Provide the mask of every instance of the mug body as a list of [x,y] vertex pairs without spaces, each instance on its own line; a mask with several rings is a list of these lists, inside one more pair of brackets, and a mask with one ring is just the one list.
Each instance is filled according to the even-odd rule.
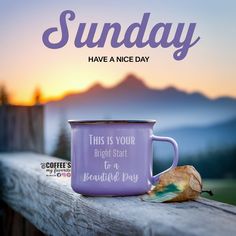
[[153,126],[156,121],[123,121],[115,120],[107,121],[69,121],[72,127],[71,138],[71,150],[72,176],[71,183],[74,191],[85,195],[99,196],[113,196],[136,195],[145,193],[151,188],[152,166],[152,143],[151,138]]

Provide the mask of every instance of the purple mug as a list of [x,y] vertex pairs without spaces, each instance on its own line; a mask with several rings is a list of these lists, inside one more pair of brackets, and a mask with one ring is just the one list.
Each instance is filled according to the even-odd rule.
[[[153,127],[156,121],[152,120],[105,120],[81,121],[69,120],[72,129],[71,136],[71,151],[72,173],[71,184],[74,191],[83,195],[100,196],[115,196],[136,195],[143,194],[150,190],[152,186],[156,184],[160,175],[168,171],[177,165],[178,161],[178,145],[174,139],[167,137],[162,137],[153,135]],[[153,157],[152,144],[153,141],[159,141],[170,142],[174,148],[174,157],[172,165],[170,168],[154,176],[152,174]]]

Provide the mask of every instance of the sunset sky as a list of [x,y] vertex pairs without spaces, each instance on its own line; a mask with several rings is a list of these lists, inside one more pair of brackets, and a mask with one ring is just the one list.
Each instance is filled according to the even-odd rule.
[[[232,0],[225,1],[215,0],[184,1],[168,0],[163,1],[153,0],[146,1],[142,0],[116,1],[98,0],[77,1],[47,0],[35,1],[30,0],[12,1],[0,0],[0,85],[4,84],[10,94],[12,103],[23,104],[31,104],[33,91],[36,87],[40,87],[45,101],[54,98],[58,98],[67,93],[84,91],[94,83],[99,82],[107,87],[113,86],[123,79],[127,73],[133,73],[144,80],[149,87],[164,88],[171,85],[189,92],[199,91],[210,97],[227,96],[236,97],[236,16],[235,12],[236,6],[236,1]],[[140,49],[134,47],[129,49],[123,47],[114,49],[108,45],[103,48],[75,48],[73,43],[79,22],[97,22],[101,25],[107,22],[119,22],[122,26],[122,34],[131,23],[140,22],[145,11],[151,13],[147,34],[154,24],[160,22],[170,22],[176,25],[181,22],[188,23],[196,21],[197,25],[193,38],[201,37],[200,41],[190,49],[186,57],[181,62],[173,59],[174,48],[151,48],[147,47]],[[70,36],[68,44],[63,48],[54,50],[46,47],[42,41],[42,34],[49,27],[59,27],[59,16],[62,11],[71,8],[76,14],[76,19],[68,24]],[[150,56],[150,63],[87,63],[88,56],[107,56],[127,55]]]

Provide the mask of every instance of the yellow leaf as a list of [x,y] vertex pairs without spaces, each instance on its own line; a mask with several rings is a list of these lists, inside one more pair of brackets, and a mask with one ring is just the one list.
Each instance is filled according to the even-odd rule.
[[196,199],[202,191],[202,182],[200,174],[196,170],[193,166],[187,165],[185,166],[179,166],[161,175],[158,184],[146,195],[142,198],[144,201],[159,202],[179,202]]

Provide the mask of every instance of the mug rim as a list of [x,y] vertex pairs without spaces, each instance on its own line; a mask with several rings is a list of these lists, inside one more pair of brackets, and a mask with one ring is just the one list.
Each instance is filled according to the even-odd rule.
[[68,123],[73,124],[104,124],[134,124],[138,123],[139,124],[146,124],[150,123],[152,124],[156,123],[156,120],[146,119],[148,120],[127,120],[111,119],[103,119],[101,120],[68,120]]

